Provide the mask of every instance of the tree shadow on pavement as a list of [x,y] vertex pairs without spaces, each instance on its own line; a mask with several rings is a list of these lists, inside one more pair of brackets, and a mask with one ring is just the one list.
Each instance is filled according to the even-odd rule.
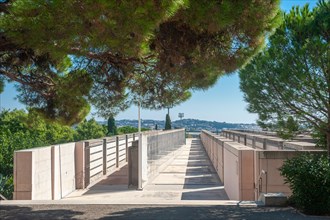
[[303,215],[298,212],[292,208],[266,208],[248,207],[226,206],[191,206],[155,207],[149,206],[151,207],[144,207],[129,209],[121,211],[110,213],[106,216],[99,219],[113,219],[120,220],[124,219],[145,220],[158,219],[156,220],[181,219],[225,219],[265,219],[269,220],[288,219],[292,220],[299,219],[328,219],[325,217],[311,217]]
[[18,206],[0,205],[0,219],[4,220],[5,219],[46,219],[50,220],[55,219],[76,219],[80,217],[78,216],[83,214],[83,212],[74,211],[67,209],[66,210],[64,206],[63,209],[58,209],[58,207],[53,207],[57,209],[53,209],[48,207],[50,206],[46,206],[49,208],[42,208],[42,206],[43,205],[39,206],[34,205],[32,209],[32,207],[24,206]]

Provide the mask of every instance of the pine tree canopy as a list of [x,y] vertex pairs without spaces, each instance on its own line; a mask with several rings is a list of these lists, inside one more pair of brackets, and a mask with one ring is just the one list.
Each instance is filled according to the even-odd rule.
[[266,127],[283,127],[277,122],[288,121],[284,125],[289,130],[298,130],[294,123],[298,123],[302,127],[310,129],[315,129],[327,136],[329,158],[330,160],[330,1],[320,0],[315,8],[311,11],[308,6],[293,8],[289,13],[284,15],[284,22],[269,39],[269,45],[240,71],[240,87],[244,94],[245,100],[249,103],[248,110],[259,115],[259,123]]
[[9,0],[0,2],[0,77],[5,76],[7,80],[18,82],[21,94],[20,100],[51,118],[57,118],[61,121],[71,124],[82,120],[89,111],[89,104],[95,105],[99,115],[104,117],[115,114],[129,106],[137,97],[143,100],[142,107],[158,109],[187,100],[190,96],[190,90],[206,89],[213,85],[221,75],[230,73],[245,64],[264,44],[264,38],[280,24],[279,0],[202,0],[198,1],[186,0],[154,0],[104,1],[96,0],[74,1],[54,0],[50,1],[38,0]]

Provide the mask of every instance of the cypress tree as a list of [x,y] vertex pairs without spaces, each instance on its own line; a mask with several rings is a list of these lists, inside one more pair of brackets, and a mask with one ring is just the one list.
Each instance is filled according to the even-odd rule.
[[113,116],[110,116],[108,119],[108,131],[107,135],[117,135],[117,128],[115,124],[115,120]]
[[170,116],[171,115],[167,114],[166,115],[165,130],[171,130],[171,121]]

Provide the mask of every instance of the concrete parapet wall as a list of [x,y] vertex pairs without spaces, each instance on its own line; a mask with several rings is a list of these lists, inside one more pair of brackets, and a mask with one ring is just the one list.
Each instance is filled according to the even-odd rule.
[[277,137],[276,133],[272,132],[254,131],[229,130],[228,130],[222,130],[221,135],[227,138],[251,147],[253,148],[267,150],[289,149],[290,150],[308,150],[317,149],[315,144],[310,137],[306,136],[301,137],[297,137],[292,140],[287,140]]
[[252,148],[248,147],[229,139],[213,134],[209,132],[203,131],[201,134],[201,139],[204,146],[208,154],[210,159],[218,173],[220,179],[224,184],[225,189],[228,196],[231,200],[254,200],[254,179],[253,172],[254,168],[253,165],[254,157]]
[[286,151],[255,151],[255,172],[256,192],[255,196],[258,197],[263,191],[264,193],[275,192],[273,193],[280,192],[290,196],[291,191],[288,185],[284,183],[284,178],[280,174],[279,168],[282,166],[285,160],[296,156],[302,152]]
[[[223,134],[220,136],[204,130],[201,134],[201,140],[212,162],[218,173],[219,177],[224,184],[226,192],[231,200],[258,200],[260,193],[276,193],[280,192],[290,196],[291,191],[288,185],[284,183],[284,179],[280,174],[279,168],[283,165],[284,161],[288,159],[307,152],[312,153],[324,153],[324,150],[282,150],[281,147],[274,147],[282,140],[276,137],[269,136],[266,142],[264,137],[256,136],[235,131]],[[267,141],[274,145],[266,149],[262,149]],[[289,142],[300,146],[309,145],[312,143],[307,143]],[[263,140],[261,148],[255,143],[259,140]]]
[[311,150],[315,149],[315,143],[307,142],[295,141],[291,141],[293,142],[286,142],[283,144],[283,148],[285,149],[292,150]]
[[185,144],[185,129],[177,129],[175,130],[161,131],[151,132],[145,133],[141,135],[141,144],[139,152],[140,157],[141,175],[140,174],[141,180],[139,188],[143,188],[146,184],[156,176],[164,169],[166,164],[175,154],[176,150]]
[[65,196],[72,192],[76,189],[75,170],[75,160],[72,158],[75,158],[75,143],[69,143],[65,144],[52,146],[52,162],[53,166],[52,173],[53,194],[52,199],[57,200],[55,199],[60,199]]
[[154,175],[161,170],[162,166],[166,161],[174,150],[185,143],[185,130],[182,129],[167,131],[155,131],[143,132],[140,137],[136,134],[124,135],[113,137],[109,137],[102,139],[89,140],[78,142],[16,151],[14,157],[14,199],[19,200],[57,200],[66,196],[77,189],[84,189],[110,172],[127,163],[128,157],[128,148],[132,146],[132,142],[141,139],[143,156],[140,161],[144,161],[143,169],[143,178],[145,183]]
[[52,155],[51,153],[52,147],[45,147],[43,148],[38,148],[30,150],[24,150],[19,152],[15,152],[14,159],[14,180],[16,184],[14,184],[14,199],[26,200],[27,199],[33,199],[37,200],[42,199],[52,199],[52,177],[51,173],[52,167],[51,159]]
[[108,138],[56,145],[38,148],[15,151],[14,156],[14,199],[19,200],[57,200],[66,196],[77,189],[83,189],[89,186],[89,184],[96,181],[101,178],[109,172],[126,163],[127,159],[127,149],[131,146],[133,141],[139,138],[134,134]]

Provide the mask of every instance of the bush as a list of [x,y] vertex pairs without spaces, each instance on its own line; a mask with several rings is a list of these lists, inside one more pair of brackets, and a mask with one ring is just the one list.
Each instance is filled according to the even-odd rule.
[[[327,147],[327,140],[326,133],[319,130],[314,130],[312,134],[312,136],[316,142],[316,146],[320,148],[326,149]],[[325,131],[325,128],[324,129]]]
[[6,198],[7,199],[12,199],[12,196],[14,188],[13,181],[13,177],[11,176],[3,176],[1,173],[0,175],[0,194]]
[[294,203],[297,208],[302,210],[305,214],[330,214],[330,165],[328,159],[325,155],[319,155],[305,154],[298,157],[291,159],[287,160],[284,164],[280,169],[281,175],[284,175],[286,183],[289,183],[293,194],[290,199]]
[[78,125],[76,128],[76,132],[74,135],[74,140],[77,141],[84,140],[101,138],[106,136],[105,131],[102,125],[98,124],[95,120],[96,119],[90,119],[89,121],[85,120],[79,124]]
[[[123,127],[119,127],[117,130],[119,135],[126,134],[136,133],[138,132],[138,128],[130,126],[121,126]],[[141,128],[141,131],[148,131],[151,129],[145,128]]]

